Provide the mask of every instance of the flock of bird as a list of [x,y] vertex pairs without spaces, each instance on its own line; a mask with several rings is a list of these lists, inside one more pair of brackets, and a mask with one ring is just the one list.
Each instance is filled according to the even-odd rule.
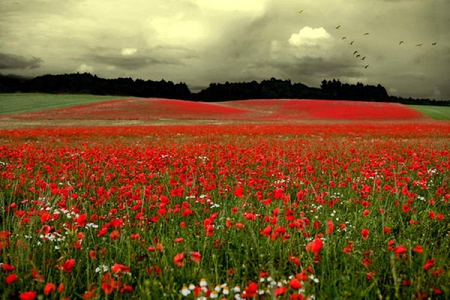
[[[352,55],[356,57],[355,58],[361,59],[363,62],[366,58],[366,56],[362,56],[359,52],[360,51],[355,50]],[[348,40],[346,36],[342,36],[341,40],[344,41]],[[403,44],[405,44],[405,41],[401,40],[398,44],[400,46]],[[416,47],[420,47],[424,45],[423,43],[420,43],[415,45]],[[353,40],[348,43],[352,47],[355,41],[355,40]],[[365,32],[362,36],[369,36],[370,34],[369,32]],[[334,29],[339,30],[341,27],[341,25],[337,25]],[[437,42],[433,42],[434,43],[430,44],[434,46],[437,45]],[[363,67],[366,69],[370,66],[368,64]],[[298,13],[300,14],[305,10],[299,10]]]

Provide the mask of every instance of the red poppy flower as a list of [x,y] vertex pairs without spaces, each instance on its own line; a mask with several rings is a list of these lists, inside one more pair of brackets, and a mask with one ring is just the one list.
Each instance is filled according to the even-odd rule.
[[111,232],[110,236],[110,240],[112,241],[116,240],[120,238],[120,232],[117,230],[115,230]]
[[333,234],[334,229],[334,225],[332,220],[328,220],[327,223],[326,234]]
[[363,239],[367,239],[369,235],[369,230],[367,229],[362,229],[361,232],[362,237],[363,235]]
[[240,198],[244,197],[243,191],[244,191],[243,187],[239,187],[235,189],[234,192],[233,192],[236,197]]
[[405,248],[403,245],[401,245],[395,248],[395,252],[397,255],[398,256],[407,252],[406,246]]
[[387,227],[384,227],[383,230],[383,234],[390,234],[392,232],[391,228]]
[[275,291],[275,297],[281,296],[285,294],[287,290],[287,288],[283,286],[278,287]]
[[315,239],[306,245],[306,251],[308,252],[312,252],[316,255],[318,255],[323,246],[323,241],[319,238],[316,237]]
[[244,289],[243,293],[242,293],[244,297],[254,297],[258,295],[258,285],[256,283],[252,282],[250,282],[248,286],[244,288]]
[[19,295],[20,300],[35,300],[36,298],[36,292],[34,291],[26,291],[28,292],[24,292]]
[[191,251],[190,254],[190,259],[195,262],[200,263],[201,259],[201,255],[200,252]]
[[291,288],[296,290],[302,288],[302,285],[300,281],[296,278],[292,278],[290,281],[290,286]]
[[419,245],[418,245],[412,250],[417,253],[422,253],[423,252],[423,248]]
[[9,285],[19,280],[18,279],[18,278],[16,274],[14,273],[11,274],[7,276],[6,276],[5,280],[8,285]]
[[426,262],[424,266],[424,269],[427,271],[433,267],[434,265],[434,260],[436,259],[432,258]]
[[270,236],[270,235],[272,232],[272,227],[269,225],[267,225],[264,229],[260,230],[260,234],[264,236]]
[[87,216],[86,214],[82,214],[77,217],[79,218],[76,218],[77,225],[81,227],[86,225],[87,223]]
[[1,264],[3,270],[6,271],[11,271],[15,270],[15,267],[11,265],[3,263],[2,266]]
[[60,266],[60,270],[64,270],[63,271],[68,273],[72,272],[73,267],[75,266],[75,259],[70,259],[66,261],[65,261],[61,267]]
[[45,287],[44,288],[44,293],[45,295],[49,295],[51,292],[56,290],[56,288],[55,284],[51,283],[47,283]]
[[123,273],[121,272],[128,273],[130,272],[130,268],[124,265],[115,263],[111,268],[111,270],[112,272],[117,274],[118,273]]
[[174,259],[173,259],[175,264],[181,267],[184,266],[185,262],[184,261],[184,253],[180,253],[175,255]]

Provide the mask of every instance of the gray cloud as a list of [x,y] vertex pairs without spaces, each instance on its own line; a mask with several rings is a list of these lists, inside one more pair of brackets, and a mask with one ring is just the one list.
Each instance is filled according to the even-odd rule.
[[126,70],[135,70],[142,69],[153,66],[158,65],[163,65],[180,64],[180,62],[175,60],[166,60],[140,55],[136,56],[104,55],[99,55],[96,54],[92,55],[87,55],[83,58],[93,64],[102,64],[115,67]]
[[0,53],[0,69],[14,69],[18,70],[31,69],[35,69],[40,67],[42,62],[42,59],[35,57],[27,57],[19,55],[11,54]]

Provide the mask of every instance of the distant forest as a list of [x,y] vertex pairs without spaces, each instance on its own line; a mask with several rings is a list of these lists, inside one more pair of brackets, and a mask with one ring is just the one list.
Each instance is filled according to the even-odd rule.
[[320,88],[312,88],[300,83],[292,84],[290,80],[281,80],[273,78],[259,82],[254,81],[231,83],[211,83],[207,88],[193,94],[185,83],[175,83],[163,80],[157,81],[126,78],[106,79],[87,73],[77,74],[46,75],[28,79],[17,76],[5,76],[0,74],[0,93],[29,92],[52,93],[88,94],[101,95],[117,95],[143,97],[154,97],[209,102],[252,99],[326,99],[381,102],[394,102],[406,104],[450,106],[450,100],[417,99],[389,96],[385,88],[379,84],[376,86],[370,85],[342,83],[338,80],[323,80]]

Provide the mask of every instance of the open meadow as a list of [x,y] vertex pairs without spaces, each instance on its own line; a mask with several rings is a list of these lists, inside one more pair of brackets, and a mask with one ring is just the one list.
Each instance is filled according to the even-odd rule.
[[177,100],[133,98],[86,103],[69,107],[9,113],[0,115],[0,292],[2,299],[446,299],[450,296],[449,250],[450,246],[450,122],[437,120],[409,107],[398,104],[318,100],[257,100],[214,103],[197,103]]

